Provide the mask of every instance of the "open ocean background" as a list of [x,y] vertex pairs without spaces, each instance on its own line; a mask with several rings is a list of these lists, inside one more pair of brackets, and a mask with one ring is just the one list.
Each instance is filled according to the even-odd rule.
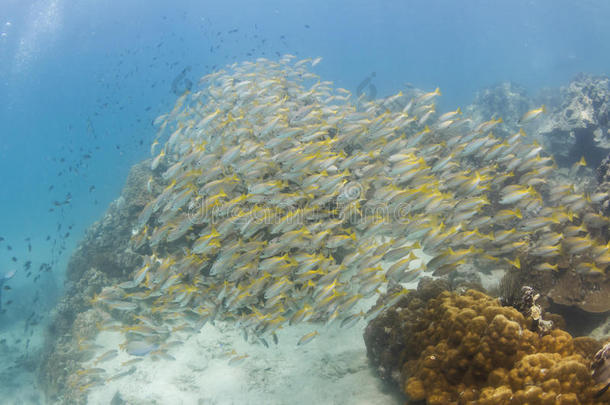
[[[189,80],[195,85],[200,77],[232,63],[263,57],[273,59],[290,52],[300,58],[322,56],[323,62],[313,70],[324,79],[355,92],[360,84],[374,73],[372,83],[379,98],[395,93],[409,83],[428,92],[439,86],[443,93],[439,106],[445,111],[471,103],[476,91],[502,81],[514,81],[533,93],[542,88],[564,85],[577,73],[608,74],[610,65],[610,1],[557,0],[535,1],[433,0],[385,1],[306,1],[98,0],[0,0],[0,237],[0,275],[14,268],[18,272],[2,298],[5,314],[0,315],[0,332],[34,312],[42,324],[61,291],[67,259],[88,226],[102,216],[109,203],[117,198],[131,165],[148,157],[155,131],[150,122],[170,108]],[[41,264],[51,265],[53,270],[38,272]],[[27,261],[31,261],[32,274],[28,276]]]

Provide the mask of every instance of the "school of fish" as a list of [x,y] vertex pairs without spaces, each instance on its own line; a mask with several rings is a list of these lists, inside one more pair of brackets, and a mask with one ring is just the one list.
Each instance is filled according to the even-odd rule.
[[[152,199],[143,209],[133,230],[132,249],[151,252],[129,282],[103,289],[92,301],[108,313],[100,328],[122,330],[137,355],[163,350],[163,343],[176,331],[195,332],[212,319],[234,320],[250,341],[277,342],[277,330],[299,322],[354,324],[361,319],[371,319],[400,299],[406,292],[394,293],[365,313],[357,304],[394,284],[412,281],[425,274],[446,275],[459,268],[485,269],[500,268],[527,271],[561,271],[569,268],[589,277],[605,277],[610,258],[609,246],[601,239],[600,230],[610,219],[597,213],[596,206],[604,196],[579,192],[577,187],[556,179],[553,160],[540,145],[528,141],[523,130],[504,138],[492,134],[501,118],[478,124],[462,116],[460,109],[437,116],[434,101],[440,90],[411,97],[399,93],[386,99],[369,101],[326,82],[307,69],[318,64],[320,58],[297,61],[289,54],[276,61],[263,59],[234,65],[200,79],[199,88],[180,97],[171,111],[155,120],[160,132],[152,146],[151,168],[156,175],[147,185]],[[306,344],[319,333],[315,330],[301,338],[298,345]],[[525,123],[543,112],[543,107],[522,118]],[[161,193],[153,193],[154,182],[163,182]],[[230,361],[234,364],[246,359],[236,355]]]

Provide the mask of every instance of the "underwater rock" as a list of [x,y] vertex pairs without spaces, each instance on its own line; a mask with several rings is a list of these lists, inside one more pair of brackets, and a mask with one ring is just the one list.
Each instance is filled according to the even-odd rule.
[[521,290],[522,294],[519,304],[516,308],[520,312],[527,318],[531,319],[533,325],[533,329],[537,330],[541,334],[549,333],[553,327],[553,321],[547,319],[543,319],[543,311],[541,307],[537,302],[540,297],[540,294],[536,292],[536,290],[528,286],[523,286]]
[[589,335],[591,337],[599,340],[602,341],[608,337],[610,336],[610,316],[607,316],[605,320],[598,325]]
[[82,350],[81,341],[93,338],[98,331],[94,323],[99,320],[99,314],[91,309],[91,299],[105,287],[125,280],[135,268],[141,264],[142,257],[128,248],[132,229],[138,214],[151,197],[146,188],[147,180],[151,175],[148,162],[143,162],[132,167],[120,198],[111,203],[103,218],[91,226],[69,260],[67,272],[66,292],[53,311],[52,321],[47,331],[46,344],[42,363],[38,373],[38,378],[48,397],[52,399],[64,391],[70,375],[78,370],[78,364],[86,350]]
[[609,78],[604,76],[596,76],[580,74],[571,81],[569,85],[561,89],[561,102],[559,107],[542,117],[535,135],[542,138],[547,149],[553,153],[558,164],[565,167],[569,166],[576,162],[583,156],[592,167],[596,167],[610,151],[610,99]]
[[141,262],[141,256],[127,248],[132,234],[132,230],[137,216],[147,202],[152,198],[146,189],[146,183],[152,174],[146,161],[132,167],[120,197],[112,203],[102,219],[91,226],[70,259],[67,270],[68,280],[79,280],[84,272],[89,268],[94,267],[111,277],[126,278]]
[[[94,356],[93,346],[88,342],[96,336],[98,331],[96,324],[102,320],[99,311],[91,309],[83,312],[76,313],[75,319],[64,334],[58,335],[50,333],[47,337],[45,350],[41,364],[37,372],[38,380],[45,393],[47,400],[52,403],[85,404],[87,399],[72,382],[77,377],[81,362],[89,360]],[[65,318],[54,317],[64,322],[61,326],[65,327]]]
[[603,274],[581,274],[576,271],[576,266],[571,266],[567,263],[561,264],[563,268],[556,271],[538,270],[528,262],[529,258],[523,257],[520,270],[506,272],[500,283],[497,294],[504,305],[509,305],[519,309],[522,301],[522,286],[529,286],[533,288],[540,294],[540,298],[537,302],[541,309],[555,313],[564,318],[567,324],[566,329],[575,336],[587,335],[602,323],[610,312],[610,279]]
[[595,355],[591,366],[593,378],[597,384],[600,384],[604,386],[596,395],[601,396],[607,391],[610,386],[610,342],[607,342]]
[[375,367],[379,376],[384,380],[400,385],[401,368],[405,358],[416,357],[418,348],[412,345],[417,333],[425,328],[425,308],[428,301],[436,297],[443,292],[450,290],[450,285],[446,280],[440,279],[434,280],[425,276],[419,283],[416,291],[412,291],[390,309],[381,313],[378,317],[369,322],[364,333],[364,340],[366,345],[368,358]]
[[471,289],[462,295],[446,291],[425,303],[413,294],[392,308],[367,325],[366,345],[371,361],[375,364],[383,377],[387,378],[389,372],[393,380],[397,380],[412,401],[425,400],[427,404],[467,403],[490,404],[506,403],[510,398],[514,404],[537,403],[551,403],[600,404],[610,399],[608,393],[595,397],[601,388],[592,378],[589,368],[593,355],[600,345],[591,339],[574,340],[567,332],[557,329],[544,336],[528,329],[528,320],[514,308],[502,307],[498,300]]
[[527,112],[532,106],[532,102],[525,89],[519,85],[512,82],[503,82],[477,92],[473,103],[464,110],[471,116],[475,122],[483,122],[492,119],[502,118],[504,124],[503,129],[494,131],[501,135],[508,135],[519,131],[518,123],[523,114]]
[[610,214],[610,154],[604,158],[604,159],[598,167],[597,166],[596,172],[597,186],[595,191],[597,195],[602,195],[604,197],[600,197],[599,205],[601,214],[606,215]]
[[607,155],[602,161],[596,170],[596,178],[599,184],[610,183],[610,155]]
[[547,295],[554,303],[569,306],[575,306],[587,312],[596,313],[602,313],[610,311],[610,280],[606,279],[601,282],[595,282],[584,278],[573,272],[568,272],[556,280],[555,286],[548,290]]

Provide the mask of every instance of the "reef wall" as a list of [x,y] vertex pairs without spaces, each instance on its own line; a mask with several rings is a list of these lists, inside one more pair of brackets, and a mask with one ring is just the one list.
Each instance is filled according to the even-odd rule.
[[137,216],[150,197],[150,193],[146,192],[146,185],[151,174],[149,161],[145,161],[136,165],[131,169],[120,197],[110,204],[103,218],[91,225],[68,262],[66,292],[54,309],[51,322],[47,334],[43,360],[38,372],[38,378],[50,401],[58,401],[62,403],[74,403],[85,399],[74,394],[69,400],[64,397],[69,390],[68,380],[80,367],[79,363],[93,354],[84,342],[95,336],[98,332],[96,324],[101,319],[92,308],[91,299],[106,286],[125,281],[137,266],[141,265],[142,257],[131,250],[129,243]]

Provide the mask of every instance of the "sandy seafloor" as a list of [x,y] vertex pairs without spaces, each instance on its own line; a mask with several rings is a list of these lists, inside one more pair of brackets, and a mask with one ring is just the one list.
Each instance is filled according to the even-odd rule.
[[[135,365],[135,371],[131,374],[91,389],[88,398],[89,404],[110,404],[118,390],[124,403],[133,404],[219,405],[230,404],[318,404],[391,405],[400,404],[405,401],[387,385],[377,378],[368,363],[362,334],[366,322],[362,321],[348,329],[341,329],[338,322],[327,326],[319,325],[320,335],[306,345],[296,346],[301,336],[313,330],[318,325],[310,324],[294,325],[278,331],[279,343],[269,342],[269,348],[257,343],[247,343],[235,324],[222,322],[207,323],[195,336],[177,333],[175,337],[185,338],[183,345],[169,349],[168,353],[177,360],[154,359],[149,355]],[[104,368],[110,376],[131,368],[120,364],[134,357],[121,350],[119,356],[96,366]],[[118,346],[124,339],[120,333],[103,331],[97,336],[96,343],[102,345],[100,353]],[[229,365],[232,350],[249,356],[238,365]]]
[[[240,329],[233,323],[222,322],[208,323],[196,334],[174,333],[169,341],[180,340],[185,343],[167,350],[174,360],[146,356],[143,361],[134,364],[135,372],[90,389],[88,396],[88,404],[110,404],[117,391],[124,403],[131,405],[157,404],[186,405],[312,405],[395,405],[404,403],[405,399],[396,387],[382,381],[368,361],[363,336],[367,321],[361,320],[350,328],[341,328],[338,321],[328,325],[308,323],[286,326],[277,332],[279,340],[276,346],[269,337],[269,349],[259,343],[246,342]],[[109,377],[129,370],[131,366],[120,363],[136,358],[119,349],[119,357],[97,364],[91,360],[82,367],[104,367]],[[125,339],[120,332],[103,331],[98,334],[95,343],[101,346],[96,350],[98,355],[117,348]],[[503,273],[495,271],[481,280],[486,288],[497,283]],[[307,344],[298,347],[299,338],[316,329],[320,334]],[[239,364],[230,366],[229,361],[236,354],[249,356]],[[365,310],[375,303],[376,296],[359,304]],[[409,289],[417,289],[417,281],[402,285]]]
[[[168,341],[179,340],[185,343],[167,350],[175,360],[146,356],[143,361],[135,363],[135,372],[91,389],[88,393],[88,404],[110,404],[117,391],[124,402],[131,405],[157,404],[186,405],[297,405],[301,404],[332,405],[394,405],[404,403],[404,398],[397,388],[379,379],[368,361],[363,335],[367,322],[362,319],[351,328],[341,328],[338,321],[325,324],[306,323],[286,326],[277,331],[278,343],[267,337],[268,348],[251,337],[245,342],[243,331],[233,322],[207,322],[197,334],[177,332]],[[130,367],[121,364],[135,358],[120,349],[118,357],[96,365],[94,360],[82,364],[83,368],[92,367],[104,368],[109,377],[127,371]],[[112,349],[117,349],[124,340],[122,333],[103,331],[96,337],[96,357]],[[354,311],[367,310],[375,304],[376,295],[359,303]],[[296,345],[301,337],[315,330],[320,334],[304,346]],[[229,364],[230,358],[247,355],[239,364]],[[418,280],[402,285],[409,289],[416,289]]]

